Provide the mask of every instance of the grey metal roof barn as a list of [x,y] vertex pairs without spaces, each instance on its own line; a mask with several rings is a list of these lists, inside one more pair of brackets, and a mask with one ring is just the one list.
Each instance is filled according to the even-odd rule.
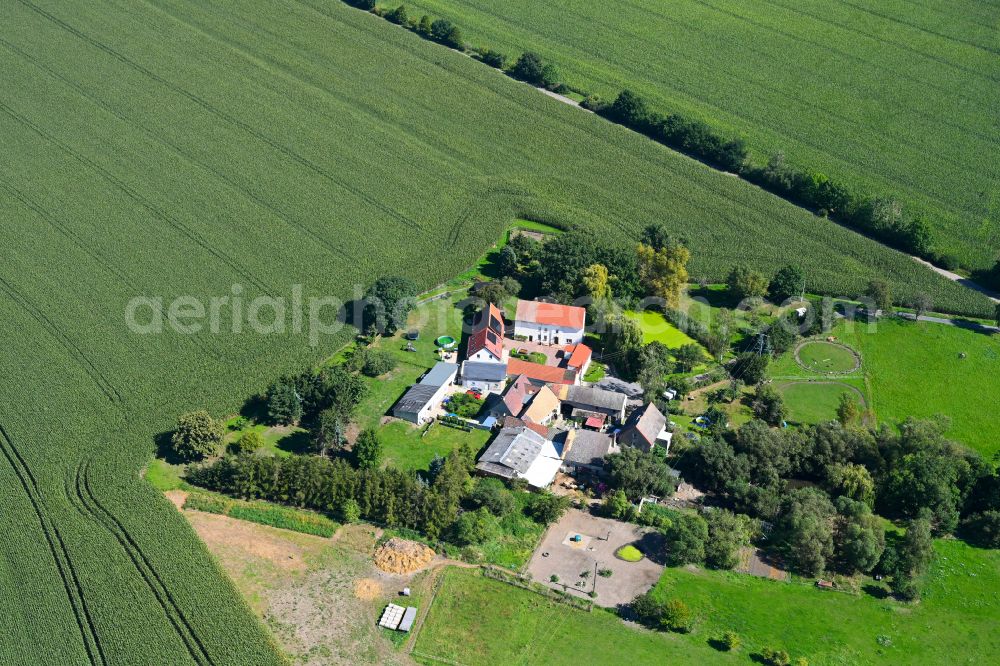
[[627,399],[626,394],[588,386],[567,386],[563,401],[575,407],[619,413],[624,409]]
[[417,385],[431,385],[435,387],[440,387],[450,382],[457,372],[458,368],[457,364],[444,362],[438,362],[420,381]]
[[566,435],[563,453],[563,459],[567,464],[594,467],[603,467],[605,457],[612,451],[613,443],[611,437],[605,434],[588,430],[580,429],[569,431]]
[[505,380],[507,375],[507,363],[478,362],[467,361],[463,364],[462,373],[462,378],[466,381],[501,382]]
[[397,403],[394,409],[397,412],[419,412],[437,393],[438,387],[421,384],[416,384],[409,389]]
[[429,409],[432,403],[442,398],[448,384],[452,382],[457,374],[458,366],[453,363],[439,362],[416,384],[409,388],[392,409],[392,415],[419,424],[429,418]]
[[477,467],[485,471],[508,478],[512,478],[518,474],[526,474],[531,465],[538,456],[545,442],[545,438],[532,430],[524,427],[518,428],[504,428],[497,436],[494,441],[480,458]]

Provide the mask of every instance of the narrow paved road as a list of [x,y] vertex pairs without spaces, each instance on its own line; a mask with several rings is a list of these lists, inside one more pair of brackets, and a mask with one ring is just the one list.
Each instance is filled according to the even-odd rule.
[[[954,319],[922,315],[918,320],[922,322],[928,322],[948,325],[984,333],[994,333],[1000,331],[997,326],[987,325],[963,319]],[[910,320],[918,319],[913,313],[896,313],[895,316]]]
[[[967,278],[937,266],[921,258],[910,255],[912,259],[946,278],[984,295],[995,303],[1000,303],[1000,295],[981,285]],[[579,108],[590,113],[594,112],[583,107],[576,101],[570,98],[541,87],[535,87],[542,93],[565,104]],[[739,176],[736,174],[725,171],[719,171],[727,175]],[[941,323],[952,323],[946,320],[937,320]]]
[[1000,294],[996,293],[969,279],[950,271],[936,266],[927,261],[914,256],[914,260],[946,278],[959,283],[968,288],[981,293],[991,300],[996,303],[1000,303]]

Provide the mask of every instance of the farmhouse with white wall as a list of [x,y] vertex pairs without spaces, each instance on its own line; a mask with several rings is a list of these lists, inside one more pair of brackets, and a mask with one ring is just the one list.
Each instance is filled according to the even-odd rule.
[[534,301],[518,300],[516,312],[514,333],[515,337],[523,336],[527,341],[551,345],[573,345],[583,341],[586,320],[586,310],[581,307]]

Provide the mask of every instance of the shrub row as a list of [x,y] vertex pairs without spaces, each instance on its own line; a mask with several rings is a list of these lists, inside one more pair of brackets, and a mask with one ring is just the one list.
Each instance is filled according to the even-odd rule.
[[263,502],[241,502],[204,493],[190,493],[185,501],[184,508],[220,515],[226,515],[233,518],[293,531],[324,537],[332,537],[338,526],[336,522],[322,515]]
[[819,172],[787,165],[782,153],[773,156],[765,166],[752,164],[746,142],[741,138],[726,138],[704,122],[675,113],[664,115],[650,109],[642,97],[626,89],[609,105],[591,96],[585,102],[586,107],[609,120],[644,134],[657,141],[715,167],[734,173],[790,201],[871,236],[893,247],[939,263],[954,264],[953,260],[933,253],[931,228],[921,215],[907,213],[899,202],[892,197],[870,196],[857,192]]
[[498,567],[488,566],[483,566],[481,570],[484,576],[510,585],[536,593],[555,601],[589,612],[593,610],[593,601],[580,598],[533,581],[530,577],[507,571]]

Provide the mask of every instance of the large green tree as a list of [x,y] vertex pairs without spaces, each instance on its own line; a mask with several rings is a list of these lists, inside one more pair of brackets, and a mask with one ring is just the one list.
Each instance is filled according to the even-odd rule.
[[800,298],[804,290],[805,280],[804,274],[800,268],[794,265],[787,265],[777,271],[777,272],[770,282],[768,292],[771,298],[774,302],[779,303]]
[[893,302],[891,288],[888,283],[883,280],[876,279],[869,282],[866,291],[865,295],[872,300],[872,302],[876,308],[886,313],[891,312]]
[[296,423],[303,416],[303,406],[301,398],[294,383],[284,380],[279,380],[268,389],[267,396],[267,410],[269,418],[273,423],[287,425]]
[[405,326],[407,318],[415,305],[415,298],[418,292],[416,284],[408,278],[399,276],[387,276],[378,279],[367,292],[364,299],[364,329],[368,330],[372,326],[382,335],[393,335],[396,331]]
[[673,566],[681,566],[687,564],[701,564],[705,559],[705,548],[709,535],[708,523],[701,516],[688,514],[681,514],[664,532],[666,539],[666,561]]
[[767,371],[769,364],[769,357],[752,352],[746,352],[739,355],[730,367],[730,373],[734,378],[739,379],[749,385],[755,385],[760,383],[767,378]]
[[731,569],[739,563],[739,551],[743,546],[748,545],[749,541],[744,520],[730,511],[720,509],[710,512],[707,517],[708,535],[704,545],[705,557],[705,564],[709,567],[717,569]]
[[500,532],[500,525],[496,517],[484,506],[474,511],[469,511],[462,514],[455,523],[452,529],[454,539],[461,545],[481,544],[496,538]]
[[539,54],[532,52],[524,52],[510,69],[510,74],[514,77],[539,87],[549,87],[557,84],[559,75],[554,65],[544,62]]
[[736,301],[752,298],[762,298],[767,294],[769,285],[768,279],[758,271],[751,269],[745,265],[737,265],[731,270],[726,282],[729,293]]
[[893,554],[890,558],[890,587],[896,595],[904,599],[911,600],[919,598],[924,577],[930,566],[934,555],[930,521],[925,516],[911,520],[908,524],[903,540],[894,547]]
[[850,574],[857,572],[868,573],[878,564],[885,548],[885,534],[881,519],[872,513],[869,505],[841,496],[837,501],[838,517],[836,523],[834,538],[836,559],[841,569]]
[[802,488],[791,491],[783,500],[781,511],[775,524],[772,538],[784,553],[786,560],[793,570],[807,576],[817,576],[823,573],[827,566],[828,560],[834,555],[833,538],[833,527],[835,510],[826,494],[815,488]]
[[332,450],[340,450],[346,446],[346,421],[340,413],[333,409],[328,408],[320,412],[315,429],[312,434],[313,447],[316,452],[325,456]]
[[353,449],[353,456],[356,466],[360,469],[377,469],[381,462],[383,454],[383,444],[377,432],[371,429],[367,429],[361,432],[354,444]]
[[630,500],[636,501],[645,496],[665,497],[673,493],[676,488],[676,480],[670,473],[670,469],[664,458],[654,452],[644,452],[636,448],[625,446],[620,452],[609,455],[605,460],[609,471],[609,480],[612,487],[623,490]]
[[222,445],[224,429],[222,425],[216,421],[204,410],[198,410],[181,416],[170,439],[172,452],[181,460],[186,461],[198,460],[219,453]]

